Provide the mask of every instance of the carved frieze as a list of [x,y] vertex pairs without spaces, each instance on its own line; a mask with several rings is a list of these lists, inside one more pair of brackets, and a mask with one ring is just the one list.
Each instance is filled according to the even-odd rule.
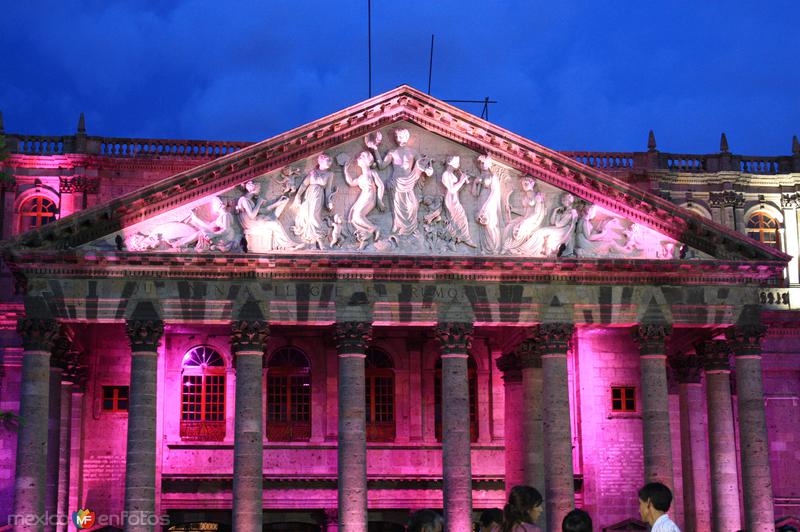
[[[677,241],[496,161],[410,124],[400,123],[250,180],[217,195],[195,201],[111,235],[93,245],[117,250],[114,238],[121,236],[126,251],[291,253],[302,252],[424,255],[679,259]],[[549,171],[567,173],[571,170],[552,163]],[[601,192],[611,194],[616,192],[606,187]]]
[[800,193],[794,193],[790,194],[782,194],[781,199],[781,208],[787,208],[796,209],[800,208]]
[[99,179],[95,177],[79,176],[72,177],[60,177],[60,193],[67,193],[84,192],[88,194],[97,194],[99,190]]

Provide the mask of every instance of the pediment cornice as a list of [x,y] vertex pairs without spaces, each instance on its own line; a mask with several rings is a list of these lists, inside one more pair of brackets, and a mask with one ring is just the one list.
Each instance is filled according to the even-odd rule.
[[251,179],[397,122],[406,121],[480,153],[491,155],[495,160],[665,235],[718,259],[732,261],[786,262],[791,258],[775,249],[748,239],[732,230],[680,208],[666,200],[569,158],[406,86],[401,87],[321,119],[180,173],[122,197],[22,235],[4,246],[5,257],[11,262],[27,250],[65,250],[77,247],[202,197],[223,191]]

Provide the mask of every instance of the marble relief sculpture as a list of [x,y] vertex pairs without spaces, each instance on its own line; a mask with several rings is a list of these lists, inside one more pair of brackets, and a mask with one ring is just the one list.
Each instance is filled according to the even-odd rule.
[[408,146],[410,138],[410,133],[408,129],[403,128],[395,130],[395,136],[397,147],[391,150],[381,157],[377,147],[382,141],[382,136],[380,132],[365,137],[365,144],[371,151],[375,159],[377,168],[381,170],[391,165],[392,173],[386,183],[386,191],[391,203],[393,216],[392,233],[398,235],[411,235],[417,233],[417,216],[419,204],[415,189],[419,187],[421,177],[434,175],[432,163],[427,157],[420,157],[417,151]]
[[371,238],[376,243],[380,238],[380,229],[367,217],[377,206],[380,211],[385,211],[383,199],[384,193],[384,184],[379,174],[372,167],[375,157],[368,151],[362,151],[356,159],[357,173],[354,172],[349,163],[345,158],[340,159],[343,163],[345,179],[349,186],[359,188],[360,192],[355,202],[350,209],[348,216],[348,221],[359,244],[357,249],[361,250],[365,248]]
[[293,233],[301,238],[303,242],[314,245],[319,249],[325,249],[327,245],[328,229],[323,219],[323,210],[333,211],[333,197],[337,189],[333,186],[334,175],[331,169],[332,161],[330,156],[324,153],[317,156],[317,165],[308,174],[297,189],[294,198],[293,205],[296,209],[294,224],[292,228]]
[[492,158],[486,154],[478,157],[481,169],[481,175],[473,181],[473,193],[476,197],[480,195],[482,188],[488,189],[488,194],[476,216],[476,221],[481,227],[479,242],[481,251],[486,254],[496,255],[500,253],[502,248],[501,217],[505,210],[502,205],[504,199],[503,192],[503,179],[493,164]]
[[[279,251],[325,251],[349,253],[365,250],[390,254],[424,254],[591,258],[614,257],[672,259],[681,255],[675,241],[527,175],[522,175],[485,155],[477,155],[465,149],[454,149],[433,137],[416,138],[406,127],[395,130],[396,146],[381,156],[382,132],[374,132],[353,142],[335,156],[336,165],[328,153],[318,154],[311,160],[298,161],[210,198],[204,204],[191,210],[183,207],[137,226],[136,233],[123,235],[128,251],[160,251],[239,252],[246,240],[247,252],[264,253]],[[359,152],[359,141],[367,147]],[[429,158],[424,152],[437,154]],[[462,194],[465,187],[472,193]]]
[[280,221],[280,217],[289,202],[289,198],[283,195],[267,205],[267,200],[262,198],[256,199],[261,190],[261,184],[256,181],[248,181],[245,185],[246,193],[237,201],[237,210],[240,222],[248,241],[248,248],[258,252],[282,250],[294,250],[302,248],[303,244],[293,241],[284,228]]
[[454,243],[462,243],[473,248],[477,247],[473,241],[470,234],[468,218],[459,198],[459,193],[463,186],[469,183],[469,176],[460,170],[460,156],[450,156],[447,160],[447,166],[442,175],[441,180],[446,190],[446,194],[444,198],[444,204],[447,216],[447,227],[449,235]]
[[503,252],[517,255],[535,255],[538,250],[534,249],[536,240],[534,236],[536,231],[541,227],[547,213],[543,194],[535,190],[536,183],[532,177],[527,176],[522,178],[520,182],[524,196],[522,201],[523,211],[522,215],[507,225],[504,231],[504,239]]

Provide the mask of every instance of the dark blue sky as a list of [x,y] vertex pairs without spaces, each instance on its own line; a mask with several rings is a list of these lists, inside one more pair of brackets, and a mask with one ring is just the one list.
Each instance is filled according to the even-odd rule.
[[[441,98],[492,98],[499,101],[489,114],[492,121],[554,149],[645,150],[648,129],[654,128],[660,150],[678,152],[717,152],[720,132],[726,131],[732,152],[750,154],[789,154],[792,134],[800,134],[800,2],[778,0],[711,2],[599,1],[476,1],[373,0],[373,94],[407,83],[426,90],[430,34],[436,33],[432,95]],[[43,134],[72,134],[80,111],[86,112],[88,134],[258,141],[367,98],[366,0],[223,2],[207,0],[166,1],[63,0],[56,2],[5,2],[0,19],[0,104],[7,131]],[[479,105],[464,107],[479,115]]]

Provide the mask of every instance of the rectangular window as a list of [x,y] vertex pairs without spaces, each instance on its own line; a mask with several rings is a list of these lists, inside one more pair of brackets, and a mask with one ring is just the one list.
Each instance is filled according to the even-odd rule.
[[636,412],[635,387],[611,386],[611,403],[613,412]]
[[127,412],[128,408],[129,386],[103,386],[103,403],[102,410],[110,412]]

